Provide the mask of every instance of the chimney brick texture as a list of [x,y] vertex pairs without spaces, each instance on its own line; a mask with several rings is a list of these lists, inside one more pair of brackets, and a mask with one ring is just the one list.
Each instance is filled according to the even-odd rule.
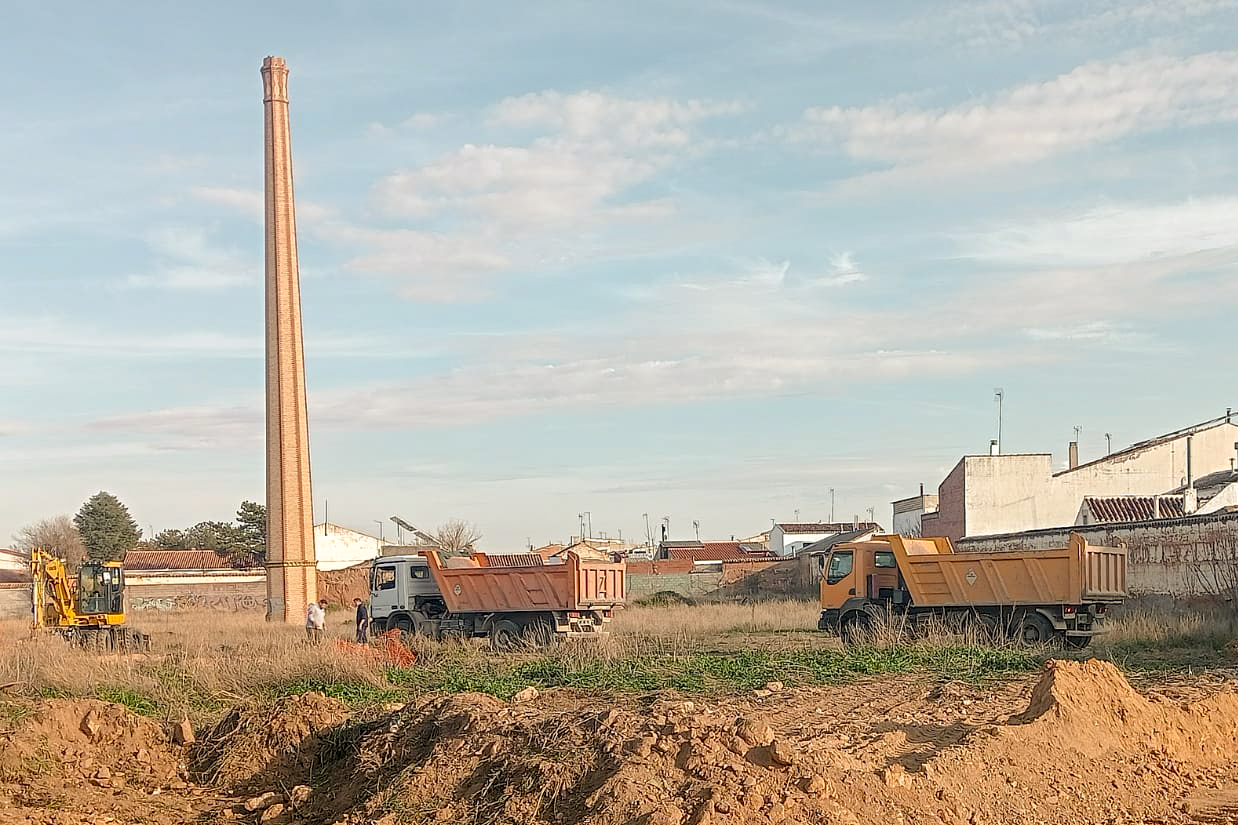
[[296,624],[304,621],[308,603],[317,599],[317,572],[312,528],[313,520],[307,410],[287,84],[288,71],[284,58],[267,57],[260,68],[264,86],[265,150],[266,426],[267,460],[267,585],[270,620]]

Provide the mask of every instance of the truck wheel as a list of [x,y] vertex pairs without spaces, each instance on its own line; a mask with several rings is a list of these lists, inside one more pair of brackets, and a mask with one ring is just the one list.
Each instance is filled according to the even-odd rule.
[[517,649],[521,643],[521,634],[519,626],[510,620],[501,620],[494,623],[489,634],[490,647],[497,652],[511,652]]
[[536,619],[525,626],[522,633],[522,640],[531,647],[540,648],[549,646],[554,639],[554,631],[552,626],[546,619]]
[[1028,645],[1043,645],[1051,642],[1056,632],[1051,622],[1041,614],[1033,612],[1028,612],[1022,617],[1019,627],[1019,641]]
[[867,617],[859,613],[851,613],[844,617],[840,624],[840,638],[845,646],[855,646],[860,644],[866,639],[869,622]]

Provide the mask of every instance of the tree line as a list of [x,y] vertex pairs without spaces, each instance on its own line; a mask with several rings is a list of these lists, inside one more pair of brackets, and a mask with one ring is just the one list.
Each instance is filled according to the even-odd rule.
[[[14,549],[26,554],[38,547],[63,559],[73,569],[87,559],[123,561],[126,554],[132,549],[213,550],[235,568],[262,567],[266,559],[267,510],[264,504],[242,500],[233,521],[203,521],[183,529],[164,529],[144,541],[141,530],[125,505],[112,493],[101,491],[86,501],[75,516],[59,515],[30,524],[16,532]],[[442,524],[431,534],[417,533],[418,539],[438,548],[446,555],[462,555],[471,553],[482,536],[475,525],[456,518]]]

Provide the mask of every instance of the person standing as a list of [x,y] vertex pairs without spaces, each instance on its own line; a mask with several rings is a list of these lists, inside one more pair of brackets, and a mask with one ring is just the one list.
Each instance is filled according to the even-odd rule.
[[358,598],[353,598],[356,614],[356,640],[358,644],[368,644],[368,639],[369,617],[367,604]]
[[323,638],[325,627],[325,618],[326,600],[315,603],[311,602],[307,608],[306,629],[308,640],[312,643],[320,643]]

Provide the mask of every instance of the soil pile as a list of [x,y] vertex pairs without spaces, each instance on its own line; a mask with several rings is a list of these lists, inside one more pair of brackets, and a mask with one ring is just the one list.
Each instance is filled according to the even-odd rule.
[[122,787],[129,783],[145,787],[159,787],[180,781],[182,755],[171,743],[169,735],[160,724],[132,713],[121,705],[94,700],[47,700],[36,707],[30,717],[24,720],[13,730],[0,734],[0,782],[26,783],[53,777],[70,783],[84,780],[100,787]]
[[192,750],[191,767],[195,780],[227,787],[241,792],[259,787],[292,786],[315,780],[329,742],[324,737],[341,726],[350,717],[347,708],[342,702],[315,692],[285,698],[271,705],[254,705],[235,709],[216,725],[200,736],[200,744]]
[[718,705],[664,700],[645,708],[597,707],[596,700],[555,691],[531,703],[507,705],[476,694],[423,700],[356,730],[355,743],[339,765],[326,765],[313,807],[300,813],[305,821],[327,823],[481,822],[610,825],[774,825],[778,823],[854,823],[874,821],[960,825],[1161,821],[1192,821],[1183,808],[1189,795],[1237,781],[1229,755],[1238,751],[1238,697],[1227,693],[1187,707],[1145,699],[1108,663],[1052,662],[1022,707],[999,718],[974,719],[970,708],[985,701],[981,690],[951,687],[922,694],[912,717],[893,707],[884,718],[866,715],[867,734],[857,734],[849,722],[809,708],[821,694],[796,691]]

